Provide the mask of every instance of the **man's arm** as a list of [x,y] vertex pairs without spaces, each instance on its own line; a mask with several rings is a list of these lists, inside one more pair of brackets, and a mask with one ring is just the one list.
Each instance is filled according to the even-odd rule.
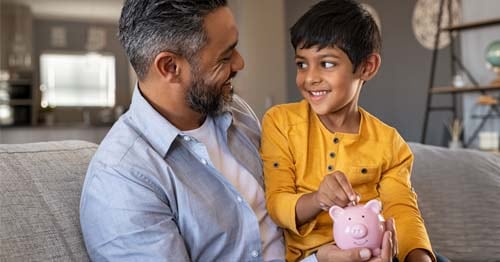
[[190,259],[174,218],[174,215],[167,201],[160,196],[152,185],[143,182],[141,174],[134,173],[122,174],[114,169],[108,168],[93,169],[87,176],[90,176],[84,188],[80,210],[80,219],[84,238],[88,253],[92,261],[166,261],[173,258],[177,261],[189,261]]

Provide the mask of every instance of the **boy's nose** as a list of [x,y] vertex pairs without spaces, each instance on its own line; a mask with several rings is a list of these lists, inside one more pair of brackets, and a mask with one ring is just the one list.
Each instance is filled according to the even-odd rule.
[[306,80],[307,84],[311,85],[315,85],[321,83],[321,77],[314,71],[316,70],[309,70],[308,74],[307,72]]

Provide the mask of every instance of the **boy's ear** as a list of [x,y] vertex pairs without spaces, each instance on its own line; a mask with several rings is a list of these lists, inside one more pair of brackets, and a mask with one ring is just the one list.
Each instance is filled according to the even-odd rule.
[[158,77],[164,80],[169,82],[176,83],[180,81],[180,74],[182,67],[181,60],[182,58],[171,52],[165,51],[158,54],[155,58],[153,64],[153,70],[157,72]]
[[361,69],[361,76],[360,78],[365,81],[367,81],[374,77],[378,71],[380,67],[381,63],[381,58],[379,54],[377,53],[371,53],[365,60],[363,64],[362,62]]

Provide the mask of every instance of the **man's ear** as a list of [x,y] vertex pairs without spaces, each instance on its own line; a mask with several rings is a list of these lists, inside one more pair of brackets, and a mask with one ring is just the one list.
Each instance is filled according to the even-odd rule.
[[172,82],[180,82],[181,62],[181,57],[171,52],[165,51],[158,54],[155,58],[153,64],[154,70],[157,72],[158,76],[167,81]]
[[379,54],[377,53],[371,53],[365,60],[362,64],[360,70],[361,68],[361,74],[360,78],[365,81],[367,81],[374,77],[378,71],[380,67],[381,63],[381,58]]

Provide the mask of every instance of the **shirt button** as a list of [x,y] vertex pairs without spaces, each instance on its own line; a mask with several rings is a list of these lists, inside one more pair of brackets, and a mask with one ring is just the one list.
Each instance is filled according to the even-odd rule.
[[192,139],[190,137],[186,135],[187,136],[183,136],[183,138],[185,141],[189,141]]
[[241,203],[243,201],[241,197],[238,196],[237,199],[237,201]]
[[201,159],[201,163],[204,165],[207,165],[208,164],[207,160],[203,159]]
[[330,152],[329,156],[331,157],[329,158],[334,158],[335,157],[335,153],[334,152]]
[[258,257],[259,253],[257,250],[255,250],[251,252],[251,256],[255,258]]
[[361,171],[362,174],[365,174],[369,171],[365,168],[362,168]]
[[339,137],[338,139],[337,137],[333,139],[333,141],[335,144],[339,143]]

